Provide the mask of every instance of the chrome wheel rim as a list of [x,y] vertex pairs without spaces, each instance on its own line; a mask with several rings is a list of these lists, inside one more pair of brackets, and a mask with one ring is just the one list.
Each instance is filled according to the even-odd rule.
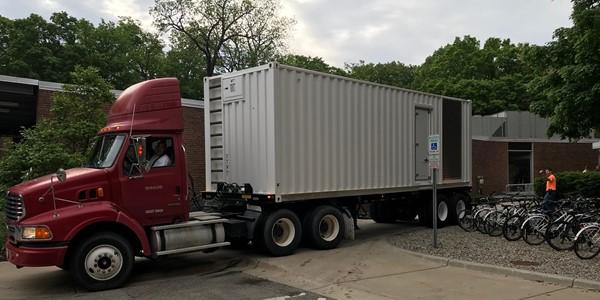
[[123,266],[123,259],[121,251],[117,247],[110,245],[104,244],[95,247],[86,254],[84,267],[88,276],[95,280],[102,281],[110,280],[119,274]]

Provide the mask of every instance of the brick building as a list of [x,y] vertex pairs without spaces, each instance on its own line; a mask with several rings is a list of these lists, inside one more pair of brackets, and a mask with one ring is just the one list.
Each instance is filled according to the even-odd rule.
[[539,169],[550,168],[556,171],[581,171],[585,169],[594,169],[598,163],[598,151],[592,149],[592,140],[582,140],[575,142],[563,140],[556,136],[547,137],[548,121],[534,114],[527,112],[508,111],[489,116],[472,116],[473,190],[486,194],[493,192],[503,192],[509,190],[530,190]]
[[[63,89],[63,84],[9,76],[0,75],[0,155],[2,155],[7,140],[18,137],[20,128],[33,126],[39,120],[50,117],[50,109],[52,105],[52,94]],[[192,177],[196,186],[197,190],[203,190],[205,185],[204,125],[204,101],[182,98],[184,125],[184,139],[186,150],[188,172]],[[113,89],[113,94],[117,97],[122,91]]]

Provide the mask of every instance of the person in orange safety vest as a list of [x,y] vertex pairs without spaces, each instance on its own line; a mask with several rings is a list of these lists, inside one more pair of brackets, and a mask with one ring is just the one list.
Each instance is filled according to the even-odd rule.
[[552,212],[554,209],[554,201],[556,200],[557,186],[557,179],[554,173],[551,169],[547,169],[542,172],[545,174],[546,178],[545,182],[546,186],[545,192],[546,191],[542,204],[542,210],[546,213]]

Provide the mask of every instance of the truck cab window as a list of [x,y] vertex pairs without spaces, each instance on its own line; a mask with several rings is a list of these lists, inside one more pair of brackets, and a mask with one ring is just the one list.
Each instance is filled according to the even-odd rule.
[[154,169],[173,166],[174,165],[173,144],[172,138],[168,137],[147,137],[145,141],[145,159],[146,163],[144,164],[145,170],[138,165],[137,166],[138,160],[136,150],[134,145],[130,144],[125,155],[123,162],[123,174],[128,177],[139,176],[141,172],[150,172]]
[[172,166],[174,161],[173,152],[173,142],[171,138],[148,138],[147,142],[148,168],[152,169],[156,168],[167,167]]
[[112,166],[120,150],[122,145],[125,138],[124,135],[104,135],[97,138],[92,148],[92,151],[89,159],[85,166],[91,168],[108,168]]

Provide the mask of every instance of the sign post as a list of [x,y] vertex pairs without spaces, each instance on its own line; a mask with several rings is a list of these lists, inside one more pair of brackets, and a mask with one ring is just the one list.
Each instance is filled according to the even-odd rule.
[[433,247],[438,249],[437,214],[438,216],[437,207],[437,175],[439,167],[440,147],[440,138],[439,134],[433,134],[429,135],[428,142],[428,149],[429,155],[428,159],[432,174],[432,205],[433,209],[432,213],[433,231]]

